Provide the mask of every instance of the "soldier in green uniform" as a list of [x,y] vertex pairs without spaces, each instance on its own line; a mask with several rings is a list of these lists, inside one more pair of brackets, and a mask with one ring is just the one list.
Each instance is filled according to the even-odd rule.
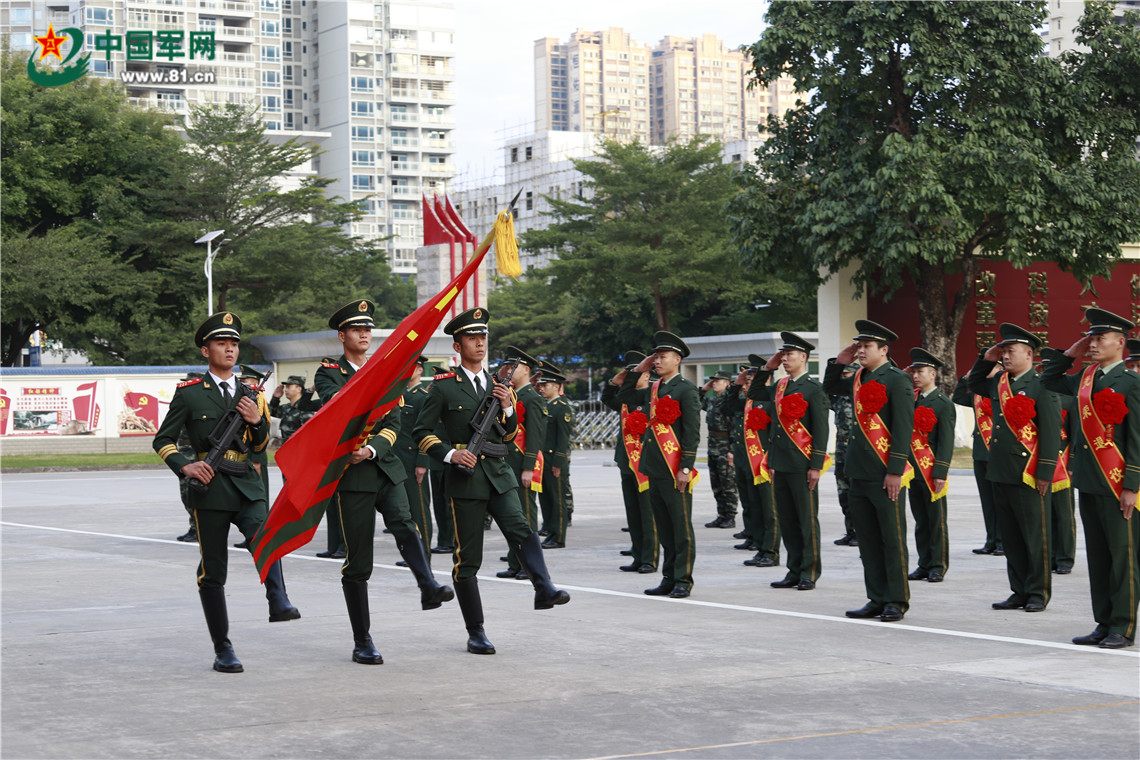
[[[850,480],[846,473],[846,463],[847,447],[855,421],[853,404],[850,396],[830,395],[831,409],[833,413],[836,430],[835,458],[833,470],[836,482],[838,500],[844,520],[845,534],[832,542],[836,545],[858,547],[858,539],[849,512],[849,498]],[[843,379],[851,379],[859,365],[851,365],[843,370]]]
[[561,393],[566,377],[551,369],[544,368],[536,389],[547,401],[548,423],[544,439],[544,450],[545,467],[543,475],[543,489],[540,495],[541,510],[548,537],[542,544],[543,549],[565,548],[569,515],[565,502],[564,480],[568,475],[564,470],[569,459],[570,436],[573,423],[573,408]]
[[[650,411],[649,425],[642,437],[642,454],[638,469],[649,478],[649,497],[663,550],[662,581],[657,587],[644,590],[648,595],[684,598],[691,594],[696,547],[692,524],[692,477],[700,435],[700,394],[696,386],[680,375],[681,362],[691,351],[681,338],[667,331],[657,331],[654,352],[625,377],[617,400],[630,408],[647,407]],[[647,389],[637,389],[640,376],[655,367],[659,379]]]
[[914,430],[909,461],[916,474],[908,495],[915,526],[914,533],[918,557],[918,568],[908,575],[909,580],[926,580],[931,583],[942,582],[949,566],[949,554],[945,489],[954,443],[956,412],[953,402],[937,387],[937,372],[945,365],[929,352],[921,348],[912,348],[910,352],[911,362],[906,371],[911,375],[916,393]]
[[[343,591],[354,638],[353,661],[362,664],[382,664],[383,660],[371,639],[367,582],[372,574],[376,515],[378,510],[396,540],[398,549],[411,571],[421,591],[421,606],[423,610],[435,609],[454,598],[453,590],[436,582],[431,572],[423,541],[410,514],[406,492],[403,485],[407,473],[393,451],[401,423],[401,409],[399,405],[375,423],[369,433],[369,442],[353,453],[331,500],[330,511],[334,509],[339,517],[347,554],[341,570]],[[326,405],[364,365],[372,338],[374,303],[361,298],[336,310],[328,322],[344,346],[344,352],[338,360],[323,360],[315,375],[315,388]]]
[[[437,545],[431,548],[431,554],[453,554],[455,530],[454,521],[444,486],[444,476],[447,465],[426,456],[433,511],[437,528]],[[452,370],[448,367],[436,365],[433,369],[433,379],[438,376],[449,374]],[[434,434],[446,442],[446,433],[441,422]],[[414,423],[411,428],[414,433]]]
[[[648,482],[646,478],[643,489],[636,470],[637,462],[630,459],[631,450],[639,460],[641,449],[640,434],[634,435],[638,425],[629,417],[639,412],[644,418],[636,418],[645,423],[648,419],[648,406],[630,408],[619,402],[617,396],[627,377],[646,356],[639,351],[627,351],[623,358],[629,364],[604,386],[601,399],[603,404],[622,415],[613,459],[619,468],[624,506],[631,540],[630,563],[619,567],[622,572],[656,573],[659,554],[658,534],[648,496]],[[650,379],[649,374],[642,374],[638,380],[638,390],[648,389]]]
[[728,463],[731,450],[731,416],[721,412],[721,401],[726,394],[733,379],[726,371],[718,371],[707,379],[702,389],[701,408],[706,414],[706,422],[709,438],[707,446],[708,469],[710,484],[716,503],[717,517],[705,524],[705,528],[735,528],[738,505],[738,498],[734,468]]
[[[535,589],[534,608],[547,609],[569,602],[570,594],[555,587],[549,578],[538,534],[529,528],[518,500],[518,483],[506,461],[507,447],[518,433],[513,394],[507,385],[495,382],[483,368],[487,347],[489,313],[482,307],[460,313],[446,325],[443,332],[454,337],[453,349],[460,355],[461,363],[455,372],[437,376],[421,409],[413,436],[421,450],[436,460],[450,465],[445,474],[445,487],[455,522],[455,537],[453,579],[468,635],[467,650],[475,654],[493,655],[496,651],[485,635],[481,600],[476,575],[482,563],[484,515],[489,513],[519,557],[521,565]],[[479,457],[466,450],[471,437],[475,412],[489,391],[498,401],[498,429],[492,429],[485,452]],[[443,439],[434,432],[441,421],[447,436]]]
[[[971,550],[975,554],[992,554],[998,556],[1004,556],[1001,534],[996,515],[995,490],[987,475],[988,469],[990,440],[993,419],[990,399],[982,397],[970,391],[967,381],[967,375],[962,375],[953,392],[952,400],[958,405],[970,408],[975,416],[975,425],[972,440],[972,450],[973,472],[979,495],[986,535],[984,546]],[[992,372],[995,376],[1001,367],[996,364]]]
[[280,419],[279,426],[282,442],[287,441],[321,406],[320,398],[313,398],[315,389],[304,389],[305,378],[294,374],[276,388],[269,403],[270,415]]
[[[181,542],[197,542],[198,538],[194,521],[194,516],[189,494],[190,487],[188,478],[180,477],[179,482],[180,498],[188,515],[189,530],[175,539]],[[191,444],[187,430],[183,428],[178,437],[177,444],[178,453],[187,458],[192,460],[196,457],[196,452]],[[181,382],[186,382],[201,378],[203,374],[195,372],[188,372]]]
[[[260,452],[251,452],[248,461],[261,478],[265,487],[268,501],[270,492],[268,472],[268,446]],[[251,388],[259,387],[263,379],[263,374],[250,365],[239,365],[241,382]],[[259,394],[258,399],[259,410],[270,417],[269,406],[263,396]],[[234,544],[235,548],[249,549],[249,539],[243,539],[242,541]]]
[[743,365],[734,384],[722,400],[723,409],[733,417],[733,450],[730,456],[735,472],[742,511],[744,542],[735,549],[754,549],[756,554],[742,563],[747,566],[764,567],[778,566],[780,558],[780,526],[775,503],[773,482],[768,471],[766,457],[763,466],[767,479],[761,483],[756,482],[758,475],[754,473],[749,451],[748,432],[754,433],[753,445],[759,448],[758,455],[763,456],[767,450],[773,406],[768,402],[750,402],[748,395],[753,383],[768,384],[773,373],[763,369],[768,360],[750,353],[748,365]]
[[[914,402],[913,385],[909,377],[889,361],[889,345],[898,338],[894,332],[870,320],[855,320],[857,335],[854,342],[828,361],[823,385],[826,393],[833,396],[851,396],[857,420],[848,444],[845,468],[850,481],[849,510],[858,538],[868,602],[861,609],[847,611],[846,616],[854,618],[878,617],[883,622],[901,621],[909,607],[908,554],[903,498],[912,430]],[[851,379],[843,379],[845,369],[857,359],[862,366]]]
[[784,579],[770,583],[775,588],[814,589],[821,572],[817,485],[826,461],[829,432],[828,417],[830,406],[821,383],[808,373],[808,357],[815,346],[795,333],[785,331],[780,333],[783,345],[764,367],[769,373],[782,365],[787,375],[773,387],[765,384],[753,383],[748,396],[755,403],[771,402],[775,411],[769,429],[768,453],[769,465],[774,473],[774,498],[787,557],[787,573]]
[[[418,448],[412,438],[412,433],[419,410],[429,390],[420,383],[428,357],[420,355],[402,398],[400,430],[393,450],[404,468],[406,475],[404,485],[412,519],[416,524],[426,553],[430,553],[433,528],[431,498],[429,488],[430,480],[427,476],[428,458]],[[397,565],[406,566],[406,562],[402,560]]]
[[[518,432],[508,447],[507,461],[519,483],[518,498],[530,530],[538,530],[538,513],[537,494],[533,491],[538,458],[543,451],[548,422],[547,402],[531,383],[540,377],[539,361],[514,346],[507,348],[506,357],[518,361],[511,378],[506,379],[512,386],[516,395],[516,411]],[[495,574],[501,578],[527,579],[516,552],[512,546],[507,554],[508,568]],[[545,470],[538,470],[538,487],[542,487],[545,479]]]
[[[1063,575],[1070,574],[1075,563],[1076,545],[1076,526],[1075,499],[1071,482],[1072,474],[1072,456],[1071,443],[1074,439],[1076,427],[1079,421],[1076,397],[1058,393],[1059,402],[1061,406],[1060,445],[1057,468],[1051,497],[1050,568],[1054,574]],[[1041,349],[1041,359],[1036,366],[1038,373],[1042,375],[1046,364],[1052,356],[1063,352],[1055,348],[1045,347]]]
[[[219,312],[206,319],[197,330],[194,338],[210,368],[201,378],[180,383],[153,443],[154,450],[180,478],[194,478],[209,487],[204,493],[192,488],[189,493],[201,554],[197,575],[200,599],[216,655],[212,668],[220,672],[243,672],[243,666],[237,658],[228,637],[229,624],[224,590],[228,568],[228,531],[232,522],[247,539],[252,538],[267,517],[267,494],[262,480],[248,465],[248,450],[263,450],[268,443],[269,419],[239,388],[233,369],[238,360],[241,320],[230,312]],[[224,454],[231,472],[215,470],[203,461],[211,449],[209,437],[229,410],[236,410],[246,424],[241,438],[246,451],[231,447]],[[286,594],[280,560],[270,567],[265,581],[270,623],[300,618]],[[177,440],[184,427],[196,454],[192,459],[178,452]]]
[[[1010,323],[1003,323],[998,330],[1003,340],[978,357],[968,376],[970,391],[990,399],[993,412],[994,428],[987,471],[987,478],[995,484],[996,512],[1003,539],[1011,596],[992,605],[994,609],[1040,612],[1048,605],[1051,594],[1049,533],[1051,522],[1051,491],[1060,443],[1060,406],[1056,395],[1045,388],[1034,369],[1033,356],[1042,343],[1034,334]],[[1000,359],[1005,369],[990,378],[991,372]]]
[[[1097,625],[1092,633],[1072,639],[1074,644],[1116,649],[1132,646],[1136,636],[1138,601],[1140,597],[1140,516],[1136,515],[1137,492],[1140,488],[1140,375],[1124,366],[1126,332],[1136,327],[1132,321],[1098,308],[1088,308],[1085,315],[1090,325],[1088,332],[1061,355],[1054,354],[1045,367],[1043,383],[1053,391],[1077,398],[1079,419],[1074,440],[1073,481],[1080,494],[1080,511],[1085,537],[1093,615]],[[1066,375],[1075,362],[1087,356],[1094,362],[1078,374]]]
[[1140,372],[1140,339],[1127,339],[1126,344],[1127,348],[1126,353],[1125,364],[1126,368],[1134,372]]
[[[565,461],[561,468],[562,500],[567,516],[567,526],[571,525],[574,508],[573,492],[570,475],[570,468],[576,430],[575,426],[576,420],[572,416],[568,438]],[[548,360],[540,360],[540,367],[543,372],[548,370],[564,378],[559,391],[559,399],[568,405],[573,416],[573,408],[566,396],[566,383],[568,379],[568,374]],[[549,531],[540,531],[540,536],[549,536]]]

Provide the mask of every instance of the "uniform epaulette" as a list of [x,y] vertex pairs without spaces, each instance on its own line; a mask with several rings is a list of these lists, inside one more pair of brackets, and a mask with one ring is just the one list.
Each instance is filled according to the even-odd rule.
[[330,358],[323,358],[320,363],[322,367],[326,368],[335,369],[339,369],[339,364]]
[[451,372],[449,373],[445,373],[433,376],[433,380],[447,379],[451,378],[456,377],[456,372]]
[[177,388],[182,388],[194,385],[203,382],[203,378],[195,378],[178,383]]

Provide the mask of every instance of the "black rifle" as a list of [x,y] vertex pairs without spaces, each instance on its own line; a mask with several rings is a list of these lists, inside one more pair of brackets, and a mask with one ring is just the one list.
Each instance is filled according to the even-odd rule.
[[[501,405],[498,398],[489,392],[479,403],[470,425],[475,430],[465,449],[478,458],[484,455],[497,456],[505,456],[508,450],[505,445],[489,442],[489,436],[493,430],[501,436],[505,434],[505,430],[498,421],[499,412]],[[510,379],[520,361],[516,358],[508,361],[504,366],[508,370],[505,375]],[[461,465],[457,465],[458,470],[467,475],[474,475],[474,468]],[[495,376],[491,374],[492,382],[506,384]]]
[[[238,410],[234,408],[226,411],[208,438],[211,448],[203,461],[215,471],[235,476],[245,475],[248,471],[248,465],[246,461],[237,462],[225,458],[226,452],[231,449],[247,454],[249,450],[242,439],[246,422]],[[264,389],[265,383],[272,373],[272,368],[262,378],[260,384],[255,388],[249,387],[235,376],[238,393],[252,400],[256,404],[259,393]],[[190,476],[189,485],[200,493],[206,493],[210,485]]]

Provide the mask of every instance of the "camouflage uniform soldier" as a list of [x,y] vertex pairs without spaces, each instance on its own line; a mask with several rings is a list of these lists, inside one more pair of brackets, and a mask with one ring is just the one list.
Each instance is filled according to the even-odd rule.
[[[320,409],[322,403],[319,398],[314,398],[314,389],[304,390],[305,377],[291,376],[275,390],[269,406],[271,416],[280,419],[279,426],[282,442],[286,441],[309,419]],[[281,402],[284,395],[285,401]]]
[[709,435],[708,444],[708,468],[711,486],[717,505],[717,518],[705,524],[705,528],[734,528],[737,509],[738,495],[734,470],[728,459],[732,449],[731,431],[732,427],[732,416],[721,408],[720,401],[733,379],[727,372],[719,371],[708,378],[703,390],[701,409],[706,412],[706,422]]
[[[836,428],[835,461],[834,471],[837,486],[838,500],[844,517],[845,535],[833,542],[837,545],[858,546],[855,530],[848,513],[848,496],[850,481],[845,472],[847,446],[852,427],[855,423],[853,402],[849,396],[831,396],[830,400]],[[850,377],[857,368],[851,367],[842,374],[844,378]]]

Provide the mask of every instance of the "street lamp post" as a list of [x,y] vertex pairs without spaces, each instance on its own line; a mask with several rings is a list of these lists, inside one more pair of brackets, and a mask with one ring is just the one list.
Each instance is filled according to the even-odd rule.
[[207,280],[208,299],[207,304],[208,308],[207,312],[207,316],[213,314],[212,283],[212,272],[213,262],[218,252],[224,243],[229,241],[224,240],[219,244],[218,249],[214,249],[212,244],[215,239],[224,234],[224,230],[215,230],[207,233],[195,241],[196,244],[206,243],[207,247],[207,256],[205,262],[204,270]]

